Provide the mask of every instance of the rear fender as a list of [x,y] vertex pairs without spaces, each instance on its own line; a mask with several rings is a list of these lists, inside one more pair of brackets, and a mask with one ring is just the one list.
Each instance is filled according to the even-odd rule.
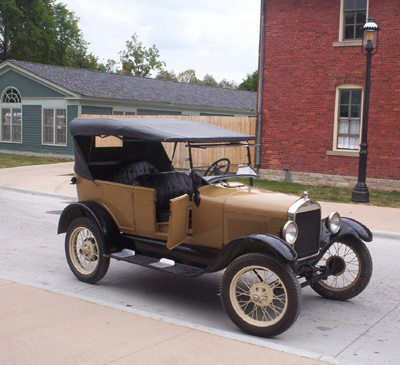
[[97,225],[103,234],[106,247],[106,254],[112,253],[115,249],[119,235],[119,231],[114,221],[107,211],[98,203],[91,201],[85,201],[81,202],[76,202],[69,205],[64,209],[60,217],[57,234],[59,234],[67,232],[69,226],[76,218],[85,217],[92,219]]
[[253,235],[244,236],[236,239],[228,243],[218,255],[214,261],[207,270],[207,272],[219,271],[224,268],[237,257],[247,253],[257,252],[260,253],[264,253],[272,255],[282,260],[290,266],[293,267],[297,262],[297,252],[283,240],[275,236],[263,234],[251,234]]

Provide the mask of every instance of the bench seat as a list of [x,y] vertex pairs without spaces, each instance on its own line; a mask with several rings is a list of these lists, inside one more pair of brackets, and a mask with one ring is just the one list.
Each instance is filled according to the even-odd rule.
[[176,198],[187,193],[191,201],[196,188],[207,184],[207,182],[197,175],[194,176],[195,184],[193,182],[193,178],[189,172],[170,171],[168,172],[163,172],[155,174],[142,175],[137,177],[134,182],[135,185],[156,189],[156,203],[157,221],[167,221],[169,216],[170,206],[170,199]]
[[90,164],[90,169],[92,174],[95,179],[119,183],[122,184],[132,185],[134,181],[137,177],[141,175],[154,174],[158,172],[157,168],[156,168],[150,163],[146,161],[131,161],[122,163],[120,162],[94,163]]

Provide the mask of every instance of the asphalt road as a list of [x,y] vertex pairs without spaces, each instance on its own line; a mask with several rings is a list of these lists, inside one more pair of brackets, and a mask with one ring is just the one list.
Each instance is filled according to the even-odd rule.
[[292,328],[277,338],[271,339],[261,339],[244,334],[233,325],[222,309],[219,298],[219,287],[220,273],[206,275],[195,279],[181,278],[121,262],[113,261],[105,278],[95,286],[79,282],[70,271],[64,255],[64,235],[56,235],[59,214],[68,202],[59,198],[40,196],[0,190],[0,278],[87,300],[115,308],[237,339],[242,341],[299,354],[321,354],[325,356],[324,360],[343,363],[374,364],[398,364],[400,357],[399,343],[400,339],[400,290],[399,279],[400,243],[395,236],[379,237],[368,244],[374,263],[374,272],[370,284],[362,294],[348,302],[336,302],[323,299],[309,288],[303,289],[303,301],[300,316]]

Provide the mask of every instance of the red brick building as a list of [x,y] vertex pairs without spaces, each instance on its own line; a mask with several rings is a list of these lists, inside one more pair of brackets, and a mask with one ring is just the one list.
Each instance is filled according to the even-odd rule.
[[308,183],[333,184],[353,187],[357,181],[360,134],[364,93],[366,58],[361,52],[362,33],[359,29],[371,13],[380,28],[378,51],[372,58],[372,65],[368,141],[367,183],[369,187],[400,190],[400,0],[263,0],[265,21],[264,32],[264,56],[261,95],[261,149],[259,157],[260,172],[265,177],[277,180],[289,179]]

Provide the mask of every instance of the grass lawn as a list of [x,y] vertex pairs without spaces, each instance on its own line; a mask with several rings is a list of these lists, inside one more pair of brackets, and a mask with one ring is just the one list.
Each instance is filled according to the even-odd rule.
[[[260,187],[268,190],[273,191],[302,196],[304,191],[308,191],[310,198],[314,200],[343,203],[350,203],[353,189],[325,186],[319,186],[305,185],[293,183],[286,183],[254,179],[254,186]],[[370,201],[369,205],[400,208],[400,191],[395,191],[389,192],[369,189],[370,195]]]
[[22,166],[36,165],[47,164],[59,163],[72,161],[71,159],[67,159],[50,157],[27,156],[23,155],[9,154],[0,153],[0,168],[8,168]]

